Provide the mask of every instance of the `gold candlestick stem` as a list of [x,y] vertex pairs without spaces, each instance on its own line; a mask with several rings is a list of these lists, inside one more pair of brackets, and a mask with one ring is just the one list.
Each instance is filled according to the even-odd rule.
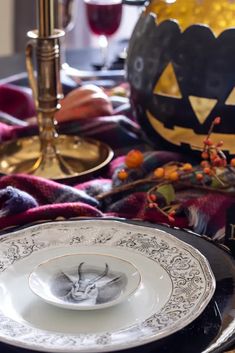
[[53,10],[54,0],[39,0],[38,5],[38,9],[39,17],[38,15],[39,25],[39,37],[42,38],[48,37],[52,35],[53,34],[54,26],[54,12]]
[[[37,112],[41,150],[40,156],[29,172],[33,174],[50,178],[61,177],[65,175],[73,175],[74,171],[63,158],[56,147],[58,135],[55,128],[54,116],[56,112],[60,107],[59,101],[62,96],[62,92],[60,88],[60,55],[59,40],[65,33],[59,30],[54,30],[54,21],[53,0],[38,0],[38,12],[39,32],[32,31],[27,34],[31,39],[36,41],[37,75],[37,86],[35,83],[33,72],[32,56],[27,58],[27,66],[30,73],[31,87],[37,88],[34,94]],[[28,48],[33,44],[29,43]],[[30,50],[31,54],[34,51]]]

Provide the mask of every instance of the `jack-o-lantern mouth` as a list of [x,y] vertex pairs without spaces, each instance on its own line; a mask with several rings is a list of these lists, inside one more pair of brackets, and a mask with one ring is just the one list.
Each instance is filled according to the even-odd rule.
[[[165,127],[163,123],[155,117],[148,111],[146,111],[147,119],[148,117],[149,122],[156,132],[164,139],[170,143],[174,143],[174,145],[180,146],[184,144],[191,146],[196,150],[200,150],[203,145],[203,142],[208,135],[202,134],[196,134],[194,130],[187,128],[179,126],[175,126],[171,129]],[[224,149],[230,150],[230,153],[235,154],[234,134],[213,133],[211,138],[215,141],[224,141]]]

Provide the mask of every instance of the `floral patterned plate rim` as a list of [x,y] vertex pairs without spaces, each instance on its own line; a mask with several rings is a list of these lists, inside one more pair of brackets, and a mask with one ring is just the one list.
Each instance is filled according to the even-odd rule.
[[[0,341],[20,347],[50,352],[81,352],[79,353],[114,351],[136,347],[166,337],[188,325],[201,314],[213,296],[215,289],[215,279],[207,260],[199,251],[164,231],[155,228],[109,220],[77,220],[79,221],[52,222],[33,226],[1,236],[0,244]],[[114,307],[86,312],[81,311],[78,318],[77,312],[58,308],[40,301],[38,297],[31,292],[28,286],[28,276],[36,265],[51,258],[71,253],[95,252],[126,258],[140,271],[142,281],[137,291],[126,301]]]

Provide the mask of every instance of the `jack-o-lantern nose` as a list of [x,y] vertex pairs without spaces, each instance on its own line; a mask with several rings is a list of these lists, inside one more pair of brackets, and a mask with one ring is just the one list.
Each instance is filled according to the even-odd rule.
[[201,97],[193,96],[189,96],[189,100],[192,108],[200,124],[203,124],[206,120],[209,115],[214,108],[217,103],[217,99],[213,99]]

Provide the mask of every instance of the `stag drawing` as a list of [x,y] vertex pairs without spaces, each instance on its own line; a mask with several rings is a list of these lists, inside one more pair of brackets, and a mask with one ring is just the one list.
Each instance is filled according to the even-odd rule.
[[81,303],[85,305],[92,305],[106,303],[117,298],[121,294],[127,283],[127,279],[125,274],[111,272],[107,263],[105,263],[105,268],[101,272],[98,270],[88,266],[84,269],[85,262],[81,262],[78,266],[76,274],[65,274],[64,272],[58,273],[53,282],[52,289],[53,294],[66,301],[76,303]]

